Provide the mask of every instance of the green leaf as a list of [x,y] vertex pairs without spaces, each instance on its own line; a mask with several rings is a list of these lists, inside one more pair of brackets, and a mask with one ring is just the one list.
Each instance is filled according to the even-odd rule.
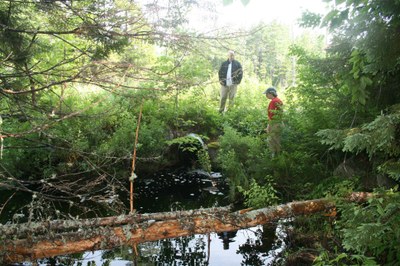
[[364,84],[366,88],[366,86],[369,86],[373,84],[372,78],[371,80],[370,78],[366,76],[362,76],[361,79],[362,84]]
[[322,21],[322,25],[326,25],[324,26],[331,24],[334,18],[338,15],[339,11],[337,10],[333,10],[331,11],[324,17]]

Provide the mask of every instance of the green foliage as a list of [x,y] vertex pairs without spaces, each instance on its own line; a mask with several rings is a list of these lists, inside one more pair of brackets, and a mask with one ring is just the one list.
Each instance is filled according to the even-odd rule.
[[266,112],[263,110],[252,108],[252,109],[240,106],[236,106],[235,109],[225,115],[224,119],[224,123],[235,129],[237,131],[244,135],[256,137],[263,133],[264,128],[265,128],[267,123]]
[[227,125],[224,129],[224,135],[220,137],[220,150],[218,155],[218,159],[224,174],[228,179],[230,190],[230,195],[233,199],[237,192],[237,187],[240,187],[245,190],[249,188],[250,180],[254,179],[257,181],[261,180],[266,174],[262,175],[264,161],[267,155],[260,139],[255,137],[247,136],[241,134]]
[[210,157],[207,150],[203,148],[197,152],[197,156],[201,167],[203,169],[207,172],[210,173],[212,169],[211,168],[211,162]]
[[322,18],[321,19],[321,15],[313,13],[309,11],[305,11],[304,13],[303,11],[302,17],[300,22],[300,26],[302,27],[309,28],[316,28],[320,26]]
[[[390,106],[399,102],[400,96],[397,87],[399,83],[398,74],[399,70],[398,66],[400,51],[394,44],[399,42],[399,35],[393,33],[399,24],[398,13],[400,6],[398,2],[361,1],[337,1],[337,5],[320,21],[331,30],[329,44],[324,57],[305,50],[303,46],[297,47],[293,45],[292,52],[298,58],[299,81],[296,85],[288,90],[294,103],[288,102],[289,106],[286,110],[292,118],[290,122],[303,133],[308,134],[314,131],[324,144],[329,145],[331,150],[338,150],[350,153],[367,153],[378,171],[389,175],[396,180],[399,173],[395,165],[399,158],[397,130],[398,125],[396,112],[391,111],[383,113]],[[314,14],[305,14],[303,25],[316,26],[319,22],[319,16]],[[320,152],[321,148],[312,144],[315,151]],[[309,140],[315,139],[308,135]]]
[[397,164],[397,159],[400,155],[400,149],[398,141],[398,129],[400,126],[400,113],[396,108],[393,112],[386,114],[381,114],[371,122],[360,126],[362,127],[343,130],[335,130],[331,129],[321,130],[316,134],[321,138],[322,143],[330,146],[331,149],[340,149],[343,151],[356,153],[365,152],[369,155],[370,159],[375,156],[391,158],[387,161],[377,161],[378,165],[378,170],[389,175],[396,180],[397,180],[400,173]]
[[[400,4],[396,1],[385,2],[379,1],[347,1],[339,5],[324,17],[325,24],[331,31],[334,37],[329,52],[335,57],[339,56],[347,61],[345,65],[349,69],[343,68],[340,74],[340,83],[347,83],[349,87],[347,88],[354,101],[363,104],[368,95],[374,96],[364,103],[370,102],[381,107],[395,103],[399,101],[399,93],[393,89],[393,85],[398,83],[398,78],[393,74],[399,72],[398,63],[400,52],[399,46],[392,46],[400,41],[400,36],[396,32],[400,21],[397,15],[400,9]],[[378,90],[380,97],[375,97]]]
[[395,265],[400,259],[398,250],[400,249],[400,229],[399,227],[400,217],[399,213],[400,209],[399,200],[400,198],[399,193],[394,193],[389,191],[386,195],[370,199],[367,205],[349,204],[343,204],[340,208],[341,218],[337,225],[343,238],[343,247],[349,252],[354,252],[363,256],[372,256],[383,265]]
[[183,151],[187,151],[193,153],[194,153],[203,148],[201,144],[198,139],[192,136],[185,136],[183,137],[175,138],[175,139],[167,141],[167,144],[170,145],[176,144],[178,145],[180,150]]
[[321,143],[328,145],[330,145],[330,149],[338,149],[342,147],[343,145],[342,141],[343,141],[345,134],[343,131],[344,130],[325,129],[317,132],[316,135],[320,137],[321,139]]
[[330,256],[328,252],[324,251],[322,252],[321,252],[319,256],[314,260],[313,265],[318,266],[339,265],[351,265],[376,266],[380,265],[374,259],[374,258],[361,255],[351,255],[344,253],[335,254],[335,256]]
[[[298,130],[307,134],[314,132],[322,128],[330,128],[345,124],[347,118],[351,118],[351,108],[345,94],[338,88],[333,76],[337,75],[336,70],[336,64],[340,64],[340,62],[325,59],[318,53],[312,54],[303,48],[296,46],[292,46],[291,50],[293,55],[296,56],[299,64],[298,74],[301,81],[296,86],[290,87],[285,91],[286,99],[286,105],[285,109],[286,115],[290,120],[291,124]],[[344,111],[342,106],[348,106],[349,110]]]
[[[180,89],[181,91],[184,82],[186,79],[188,84],[197,84],[203,82],[209,78],[213,70],[211,65],[209,61],[202,57],[198,57],[197,55],[192,55],[184,59],[177,71],[177,75],[174,77],[182,83]],[[199,86],[194,86],[194,93],[199,90]]]
[[[0,19],[3,29],[0,34],[1,44],[0,52],[5,61],[0,66],[4,88],[19,91],[24,91],[28,88],[37,89],[37,94],[42,94],[49,88],[54,88],[64,82],[68,83],[83,78],[80,74],[86,72],[84,65],[88,64],[93,60],[105,59],[114,51],[120,50],[128,44],[127,38],[121,35],[105,34],[103,27],[109,27],[111,21],[117,25],[121,24],[124,18],[117,15],[112,19],[104,13],[113,14],[117,9],[114,3],[102,4],[98,1],[82,0],[70,6],[59,3],[44,3],[13,1],[3,1],[0,5]],[[106,28],[108,32],[114,29]],[[92,10],[86,13],[85,10]]]
[[244,203],[247,207],[260,208],[265,208],[269,206],[273,205],[277,203],[279,199],[276,194],[277,192],[274,187],[273,177],[269,175],[265,177],[264,184],[260,185],[253,179],[251,181],[248,189],[243,189],[240,185],[237,190],[244,195],[245,199]]
[[[331,31],[328,48],[325,38],[308,33],[293,39],[287,26],[276,23],[258,25],[251,34],[226,41],[222,49],[212,38],[195,41],[183,29],[186,16],[198,1],[173,1],[166,12],[169,16],[154,28],[141,19],[143,15],[135,5],[122,0],[110,1],[81,0],[67,5],[62,1],[29,1],[1,1],[0,6],[0,56],[0,89],[3,96],[0,101],[1,134],[5,136],[1,176],[15,178],[11,185],[26,184],[31,189],[55,180],[73,184],[99,175],[106,188],[111,187],[105,178],[122,180],[128,175],[133,149],[137,149],[140,159],[162,157],[168,145],[177,145],[184,151],[195,153],[201,166],[208,171],[212,171],[207,151],[190,133],[198,134],[205,141],[219,142],[218,165],[229,182],[231,199],[242,193],[248,206],[262,207],[274,204],[280,199],[341,196],[359,188],[359,179],[326,178],[342,157],[331,158],[333,149],[348,153],[367,153],[378,171],[399,181],[400,173],[399,161],[400,155],[399,141],[400,113],[395,105],[400,101],[400,71],[399,1],[336,1],[336,8],[324,16],[308,13],[304,15],[304,26],[326,25]],[[338,224],[346,253],[336,251],[334,256],[324,253],[317,259],[316,264],[374,264],[373,260],[389,264],[397,261],[399,212],[398,196],[372,200],[367,205],[343,204]],[[219,88],[216,72],[227,46],[238,49],[238,57],[245,69],[245,77],[238,89],[235,105],[223,116],[218,115]],[[277,86],[285,105],[285,127],[282,136],[283,153],[271,159],[263,131],[267,122],[266,108],[268,104],[262,92],[269,85]],[[138,145],[133,148],[140,107],[144,103]],[[45,192],[55,191],[78,204],[81,198],[52,187]],[[89,189],[91,197],[104,190]],[[313,223],[313,230],[321,229],[321,224]],[[331,148],[328,155],[325,144]]]
[[252,67],[258,79],[263,81],[267,84],[277,87],[284,87],[291,82],[293,78],[291,74],[292,68],[292,59],[288,54],[288,47],[291,43],[290,36],[290,30],[288,26],[274,22],[266,25],[262,24],[258,25],[258,30],[254,32],[251,36],[246,39],[246,53],[252,61]]
[[254,137],[259,136],[263,133],[267,123],[267,107],[269,102],[262,93],[265,89],[265,84],[261,83],[256,78],[248,78],[240,84],[237,95],[235,98],[235,105],[226,112],[223,117],[220,118],[220,124],[227,125],[233,128],[242,134]]
[[303,150],[302,147],[297,147],[298,149],[288,152],[284,151],[280,155],[266,161],[263,166],[264,171],[274,176],[276,184],[276,188],[279,192],[280,198],[285,201],[305,199],[309,199],[312,198],[312,192],[316,191],[316,186],[321,183],[324,179],[328,177],[330,173],[324,163],[320,161],[317,155]]
[[369,98],[369,91],[367,90],[367,86],[371,86],[373,83],[371,75],[372,73],[366,73],[367,66],[369,62],[365,55],[361,53],[357,50],[353,50],[350,57],[349,62],[352,66],[350,73],[348,73],[352,75],[352,79],[349,79],[347,84],[351,94],[352,103],[358,103],[365,106],[368,96]]
[[224,174],[228,179],[229,186],[230,190],[230,197],[235,198],[237,191],[237,187],[243,187],[248,188],[249,180],[246,174],[244,166],[239,162],[237,154],[234,150],[227,150],[229,151],[219,153],[219,160]]
[[384,162],[383,164],[377,167],[378,171],[382,173],[386,174],[390,177],[396,181],[400,181],[400,162],[398,161],[389,160],[389,161]]
[[354,191],[357,191],[359,182],[359,178],[350,178],[334,177],[330,177],[323,180],[318,184],[316,186],[310,194],[311,198],[334,197],[345,197]]

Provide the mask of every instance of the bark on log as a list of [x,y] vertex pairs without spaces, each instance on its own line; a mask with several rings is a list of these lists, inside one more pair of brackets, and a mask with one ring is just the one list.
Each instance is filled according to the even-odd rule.
[[[189,210],[185,216],[170,214],[167,219],[157,221],[153,219],[138,222],[134,220],[127,219],[127,223],[123,224],[115,222],[122,217],[109,217],[104,219],[112,222],[104,226],[88,227],[78,230],[55,234],[49,231],[45,236],[28,237],[23,239],[9,240],[4,240],[0,248],[0,262],[6,263],[17,262],[80,252],[91,250],[108,249],[123,245],[131,245],[144,242],[148,242],[168,238],[173,238],[195,234],[204,234],[212,232],[219,232],[232,231],[273,222],[279,219],[327,211],[335,207],[334,201],[330,199],[317,199],[315,200],[299,201],[256,210],[239,211],[231,213],[224,211],[194,211],[195,215],[191,215]],[[361,202],[372,196],[370,193],[354,193],[347,199],[352,201]]]
[[50,232],[52,233],[73,231],[73,230],[106,226],[115,226],[129,224],[136,224],[144,221],[153,220],[157,221],[162,220],[178,219],[184,217],[190,216],[191,217],[206,215],[210,213],[214,214],[217,213],[227,213],[232,210],[232,206],[227,206],[225,207],[219,207],[182,211],[169,212],[149,213],[144,214],[134,213],[134,214],[106,217],[88,219],[64,220],[56,220],[40,222],[23,223],[23,224],[0,225],[0,239],[9,237],[15,239],[25,238],[34,236],[38,237],[42,235],[46,235]]

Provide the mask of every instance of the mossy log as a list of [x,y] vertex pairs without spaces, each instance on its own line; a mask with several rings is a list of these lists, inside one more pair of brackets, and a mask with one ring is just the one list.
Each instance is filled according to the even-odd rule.
[[[28,224],[18,225],[24,231],[20,234],[14,225],[0,225],[1,238],[0,253],[0,262],[6,263],[23,261],[93,250],[108,249],[123,245],[133,245],[139,243],[154,241],[167,238],[173,238],[195,234],[204,234],[212,232],[219,232],[232,231],[269,223],[285,218],[322,212],[332,211],[335,207],[335,202],[330,199],[314,199],[316,200],[297,201],[261,209],[253,210],[248,209],[230,213],[229,208],[214,208],[190,211],[149,214],[141,216],[137,214],[76,221],[54,221],[49,228],[49,222],[40,223],[33,226]],[[361,202],[372,196],[370,193],[354,193],[346,200]],[[27,230],[32,226],[32,231]],[[15,234],[11,238],[10,233]],[[16,237],[23,236],[23,238]]]

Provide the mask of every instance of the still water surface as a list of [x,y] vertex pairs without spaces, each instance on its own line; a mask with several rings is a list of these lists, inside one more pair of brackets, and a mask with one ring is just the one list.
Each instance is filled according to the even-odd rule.
[[[196,235],[140,244],[137,247],[139,256],[134,255],[132,247],[123,247],[112,250],[102,250],[58,257],[38,261],[36,265],[111,266],[122,266],[139,265],[143,266],[154,265],[205,265],[216,266],[227,265],[231,266],[238,265],[276,265],[280,255],[285,249],[286,223],[283,221],[274,226],[259,226],[234,232],[214,233],[206,235]],[[228,188],[220,174],[216,173],[208,174],[201,171],[158,173],[151,177],[135,180],[136,195],[135,202],[137,211],[141,213],[194,209],[228,205],[229,201],[227,196]],[[23,265],[34,265],[29,262]]]
[[146,262],[133,259],[132,249],[131,251],[132,260],[115,257],[113,260],[103,258],[104,251],[86,252],[79,261],[76,261],[74,265],[106,265],[115,266],[148,265],[208,265],[212,266],[229,265],[268,265],[274,262],[279,254],[284,250],[284,244],[281,239],[275,243],[271,250],[265,252],[253,250],[251,253],[245,254],[238,253],[239,250],[242,250],[244,245],[251,243],[255,246],[254,240],[259,238],[259,234],[262,230],[261,226],[243,230],[239,230],[234,237],[230,238],[228,247],[224,240],[217,234],[210,234],[210,238],[204,235],[197,235],[190,241],[189,245],[195,250],[195,246],[200,242],[209,243],[209,254],[207,245],[203,258],[195,260],[187,260],[180,258],[183,254],[179,252],[179,245],[174,245],[176,252],[175,261],[159,261],[160,257],[156,252],[163,250],[157,245],[151,247],[151,252],[146,254],[150,248],[145,244],[138,247],[142,256],[147,256]]

